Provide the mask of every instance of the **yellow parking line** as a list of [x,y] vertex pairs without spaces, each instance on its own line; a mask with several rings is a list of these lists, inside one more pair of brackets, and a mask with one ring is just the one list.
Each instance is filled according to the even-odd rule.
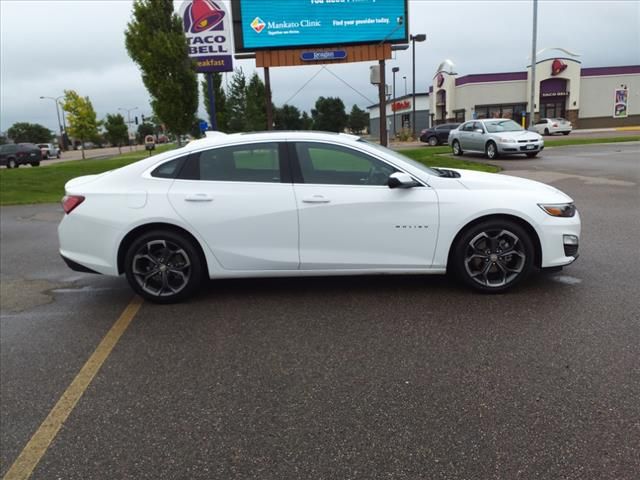
[[131,301],[109,331],[105,336],[72,382],[26,445],[9,470],[3,478],[5,480],[27,479],[32,473],[81,397],[84,393],[120,338],[134,318],[143,302],[141,298],[136,296]]

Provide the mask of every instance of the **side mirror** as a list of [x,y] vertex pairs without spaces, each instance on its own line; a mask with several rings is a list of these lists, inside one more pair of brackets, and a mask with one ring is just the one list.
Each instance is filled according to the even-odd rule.
[[405,189],[414,187],[419,185],[410,175],[402,172],[395,172],[389,176],[388,183],[389,188],[401,188]]
[[478,128],[478,129],[473,130],[477,133],[483,134],[484,133],[483,129]]

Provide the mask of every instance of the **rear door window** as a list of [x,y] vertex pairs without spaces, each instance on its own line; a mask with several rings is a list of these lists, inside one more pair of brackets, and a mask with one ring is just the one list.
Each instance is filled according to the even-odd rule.
[[281,183],[280,154],[280,147],[278,142],[268,142],[215,148],[196,153],[191,156],[179,176],[182,179],[212,181]]

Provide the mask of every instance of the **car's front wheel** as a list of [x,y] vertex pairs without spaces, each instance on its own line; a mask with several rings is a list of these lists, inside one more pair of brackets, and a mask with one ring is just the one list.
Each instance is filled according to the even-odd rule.
[[18,168],[19,164],[17,163],[15,159],[12,158],[7,161],[7,168]]
[[125,270],[127,279],[133,290],[144,298],[153,302],[166,304],[181,301],[194,294],[202,283],[204,271],[204,263],[197,248],[190,239],[183,235],[175,232],[158,230],[145,233],[139,237],[130,245],[125,258]]
[[487,143],[485,151],[486,157],[489,159],[494,159],[498,157],[498,152],[496,144],[492,141],[491,141]]
[[467,285],[479,291],[487,293],[499,293],[513,287],[527,277],[533,266],[534,247],[531,239],[527,232],[518,224],[508,220],[495,219],[485,221],[468,228],[461,236],[453,247],[453,255],[451,259],[453,272]]
[[430,138],[429,136],[427,143],[431,146],[437,146],[438,144],[438,140],[435,136],[431,136]]
[[461,156],[463,153],[462,149],[458,140],[454,140],[452,144],[452,148],[453,154],[457,156]]
[[529,158],[533,158],[537,156],[539,152],[532,152],[530,153],[526,153],[526,156]]

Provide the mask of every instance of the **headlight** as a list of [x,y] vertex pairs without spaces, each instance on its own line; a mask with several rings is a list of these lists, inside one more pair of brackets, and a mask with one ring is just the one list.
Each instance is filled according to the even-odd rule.
[[538,204],[540,208],[544,210],[548,214],[555,217],[572,217],[575,215],[576,209],[575,205],[572,203],[567,203],[565,204]]
[[516,142],[515,139],[511,138],[499,138],[499,141],[502,143],[514,143]]

